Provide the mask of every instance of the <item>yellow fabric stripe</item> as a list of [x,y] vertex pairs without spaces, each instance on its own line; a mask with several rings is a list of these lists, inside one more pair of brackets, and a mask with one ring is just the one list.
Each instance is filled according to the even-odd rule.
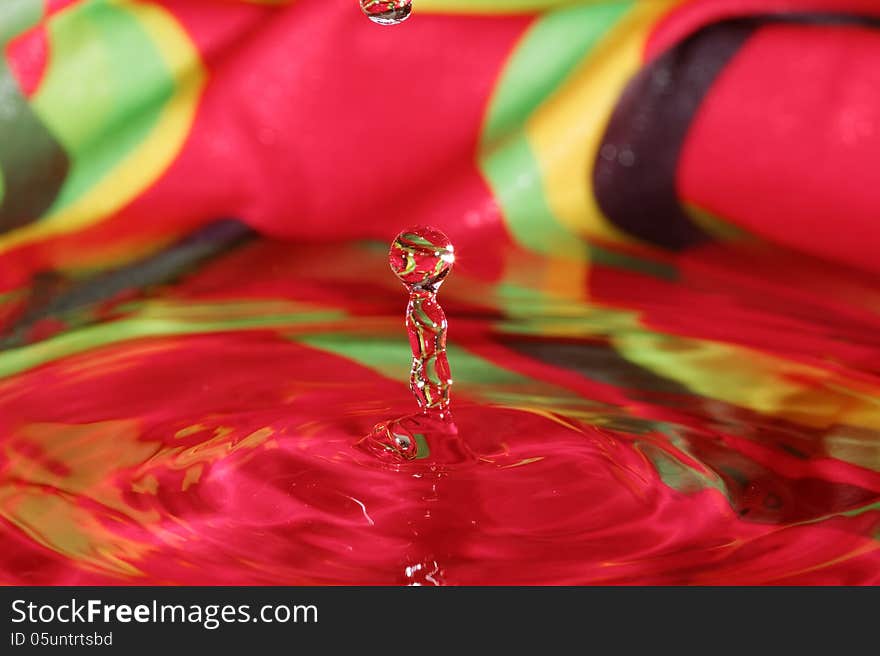
[[627,82],[642,64],[642,55],[647,38],[660,17],[682,0],[654,0],[638,3],[590,53],[559,89],[530,117],[526,127],[527,138],[540,167],[548,202],[555,216],[571,231],[582,236],[635,244],[633,240],[614,228],[602,214],[595,200],[592,187],[592,172],[594,160],[611,114]]
[[177,156],[190,130],[207,76],[196,49],[187,34],[169,12],[155,5],[126,0],[109,0],[133,14],[156,42],[177,84],[176,92],[164,108],[157,124],[149,138],[125,158],[121,164],[85,195],[67,207],[36,222],[15,231],[0,239],[0,253],[37,241],[77,231],[95,224],[117,211],[156,181]]

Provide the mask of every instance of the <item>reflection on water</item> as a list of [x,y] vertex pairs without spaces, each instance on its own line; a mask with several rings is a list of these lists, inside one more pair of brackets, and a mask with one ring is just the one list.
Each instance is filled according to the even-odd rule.
[[407,462],[384,460],[355,445],[377,422],[412,411],[407,375],[412,357],[403,327],[400,284],[388,275],[384,243],[309,248],[259,240],[204,265],[175,286],[72,305],[28,325],[25,338],[15,324],[15,307],[27,305],[26,292],[4,298],[7,333],[21,338],[0,354],[0,571],[3,583],[99,584],[104,583],[392,583],[424,585],[486,583],[880,583],[880,285],[864,275],[781,252],[732,253],[717,245],[674,258],[649,258],[593,249],[591,267],[516,253],[500,271],[469,270],[466,248],[444,293],[451,326],[448,354],[456,375],[455,423],[468,457],[440,458],[444,444],[424,444],[430,455]]

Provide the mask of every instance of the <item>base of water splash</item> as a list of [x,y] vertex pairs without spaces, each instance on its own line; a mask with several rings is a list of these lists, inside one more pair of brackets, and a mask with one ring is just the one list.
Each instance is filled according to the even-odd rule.
[[357,446],[384,461],[394,463],[417,461],[441,464],[452,464],[473,461],[476,457],[462,440],[457,425],[448,411],[443,417],[421,413],[409,415],[377,424],[370,433],[358,442]]

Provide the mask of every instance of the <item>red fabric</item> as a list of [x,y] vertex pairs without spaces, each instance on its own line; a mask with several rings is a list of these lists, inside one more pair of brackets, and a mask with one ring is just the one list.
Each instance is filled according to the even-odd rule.
[[686,201],[777,243],[867,269],[880,270],[876,252],[880,190],[876,177],[876,155],[880,148],[880,31],[851,27],[775,26],[762,27],[726,68],[703,103],[686,141],[678,172],[680,194]]
[[711,23],[729,18],[781,14],[792,14],[829,13],[876,16],[880,17],[880,4],[875,0],[690,0],[659,21],[646,44],[645,53],[646,59],[651,59],[702,27]]
[[[426,15],[395,28],[394,40],[354,11],[327,11],[323,2],[304,2],[293,12],[254,7],[216,7],[195,12],[192,3],[166,1],[205,54],[211,78],[190,137],[182,154],[160,181],[125,213],[142,221],[173,209],[176,221],[211,218],[231,213],[267,234],[289,238],[391,237],[416,215],[422,223],[442,222],[455,242],[507,239],[500,214],[477,230],[466,227],[462,218],[474,208],[491,205],[491,194],[478,171],[474,159],[486,105],[503,63],[532,17],[489,17],[468,19]],[[463,269],[498,270],[501,262],[489,258],[479,262],[460,262]],[[225,57],[234,40],[236,57]],[[358,56],[363,52],[375,53],[370,61]],[[190,208],[189,217],[180,217],[180,208]]]

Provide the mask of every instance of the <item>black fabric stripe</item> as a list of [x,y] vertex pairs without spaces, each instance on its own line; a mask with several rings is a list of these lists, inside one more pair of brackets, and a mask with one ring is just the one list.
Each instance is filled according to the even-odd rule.
[[691,123],[702,102],[718,75],[757,29],[766,24],[795,24],[817,26],[833,26],[880,27],[880,18],[845,14],[801,13],[780,13],[725,20],[705,26],[650,62],[631,79],[615,108],[596,157],[592,173],[595,198],[604,215],[620,229],[647,242],[678,251],[711,238],[692,222],[679,201],[676,185],[677,164]]
[[0,204],[0,233],[25,225],[38,219],[51,205],[61,188],[69,170],[69,159],[66,152],[33,111],[27,99],[22,95],[16,82],[7,68],[0,64],[0,169],[2,173],[4,190]]
[[759,15],[750,18],[760,25],[777,23],[819,26],[844,26],[880,28],[880,17],[840,13],[779,12],[781,13]]
[[621,388],[657,393],[692,396],[692,393],[678,382],[664,378],[625,359],[610,344],[583,341],[573,342],[550,341],[533,339],[505,339],[501,341],[507,348],[544,363],[580,374],[585,378]]
[[48,318],[60,318],[110,299],[126,291],[143,289],[148,286],[170,282],[203,263],[255,237],[257,233],[237,220],[228,219],[214,222],[156,254],[119,268],[104,272],[87,279],[71,283],[55,272],[45,272],[37,275],[33,282],[28,306],[0,340],[0,349],[17,346],[24,342],[28,330],[41,320]]
[[677,194],[675,177],[682,146],[691,123],[705,95],[718,75],[754,31],[755,23],[749,20],[724,22],[707,27],[660,56],[638,73],[627,86],[611,118],[598,153],[593,172],[594,194],[605,217],[624,231],[651,243],[677,250],[707,239],[706,235],[691,221],[682,208]]

